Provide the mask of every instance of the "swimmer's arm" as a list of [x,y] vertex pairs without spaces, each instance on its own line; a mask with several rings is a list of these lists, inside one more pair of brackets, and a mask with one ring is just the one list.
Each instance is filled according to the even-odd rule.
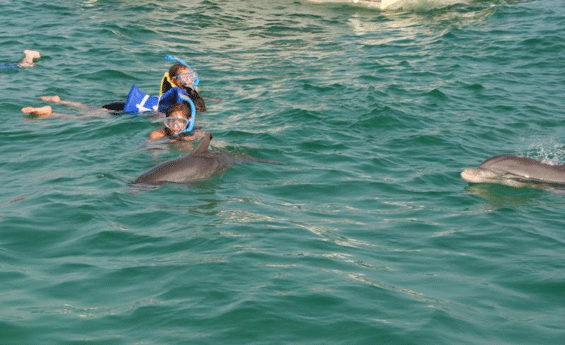
[[161,139],[165,137],[166,135],[165,130],[163,129],[158,129],[160,130],[155,130],[150,133],[149,135],[149,139],[152,140]]

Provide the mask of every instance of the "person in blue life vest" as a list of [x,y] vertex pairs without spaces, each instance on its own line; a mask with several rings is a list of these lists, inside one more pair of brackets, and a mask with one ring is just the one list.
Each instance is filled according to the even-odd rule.
[[166,55],[166,59],[170,61],[176,61],[163,76],[161,81],[159,97],[152,97],[147,95],[138,89],[134,85],[130,91],[126,102],[116,102],[104,105],[102,108],[113,111],[122,111],[126,113],[133,113],[151,110],[157,111],[164,113],[173,104],[182,102],[189,98],[194,104],[199,113],[206,110],[206,106],[204,100],[199,93],[197,87],[200,81],[196,72],[184,61],[176,57]]
[[[139,113],[149,111],[164,113],[173,104],[182,102],[189,98],[194,104],[198,113],[206,110],[204,99],[200,95],[197,90],[197,86],[200,80],[195,72],[187,63],[180,59],[167,55],[167,59],[179,62],[170,67],[169,71],[165,73],[161,81],[159,97],[151,96],[144,93],[134,85],[132,87],[125,102],[116,102],[107,104],[102,107],[102,112],[112,112]],[[68,106],[76,107],[87,110],[92,108],[79,102],[63,100],[57,95],[53,96],[41,96],[40,99],[45,101]],[[40,107],[25,107],[21,109],[22,112],[40,117],[48,117],[54,115],[52,107],[48,105]]]
[[167,93],[171,93],[171,90],[184,93],[186,95],[194,102],[197,112],[202,112],[206,110],[206,106],[204,100],[197,91],[197,86],[199,82],[199,78],[192,68],[179,59],[181,62],[177,63],[170,67],[169,71],[165,73],[162,79],[160,89],[160,99],[162,100]]

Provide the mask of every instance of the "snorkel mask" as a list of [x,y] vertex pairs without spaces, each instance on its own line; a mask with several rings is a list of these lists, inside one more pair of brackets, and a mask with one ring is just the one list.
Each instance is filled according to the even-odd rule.
[[196,89],[197,85],[199,84],[200,80],[198,76],[194,70],[183,60],[177,57],[174,57],[170,55],[166,55],[165,58],[170,61],[175,61],[188,68],[190,71],[182,73],[180,75],[173,77],[181,81],[182,85],[189,88]]
[[189,119],[184,118],[180,117],[168,117],[163,120],[163,122],[166,128],[168,128],[171,132],[174,131],[178,131],[179,127],[184,129],[172,136],[178,136],[184,133],[190,132],[190,127],[193,127],[193,122]]

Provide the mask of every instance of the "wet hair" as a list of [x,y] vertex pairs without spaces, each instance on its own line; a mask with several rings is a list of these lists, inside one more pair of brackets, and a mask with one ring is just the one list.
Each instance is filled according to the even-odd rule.
[[182,102],[180,103],[176,103],[170,106],[166,111],[166,117],[170,117],[174,112],[181,112],[186,115],[184,117],[188,119],[192,117],[191,110],[189,104],[186,102]]
[[206,110],[206,106],[204,100],[199,94],[197,91],[192,89],[188,88],[187,93],[189,97],[193,102],[198,112],[202,112]]
[[179,75],[180,74],[179,71],[186,68],[190,69],[190,68],[179,63],[172,65],[169,69],[168,73],[171,78]]

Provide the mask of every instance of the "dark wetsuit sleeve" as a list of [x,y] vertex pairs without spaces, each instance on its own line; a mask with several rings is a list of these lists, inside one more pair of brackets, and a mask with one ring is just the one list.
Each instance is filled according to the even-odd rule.
[[109,104],[103,105],[103,108],[113,111],[123,111],[125,106],[125,102],[115,102]]

